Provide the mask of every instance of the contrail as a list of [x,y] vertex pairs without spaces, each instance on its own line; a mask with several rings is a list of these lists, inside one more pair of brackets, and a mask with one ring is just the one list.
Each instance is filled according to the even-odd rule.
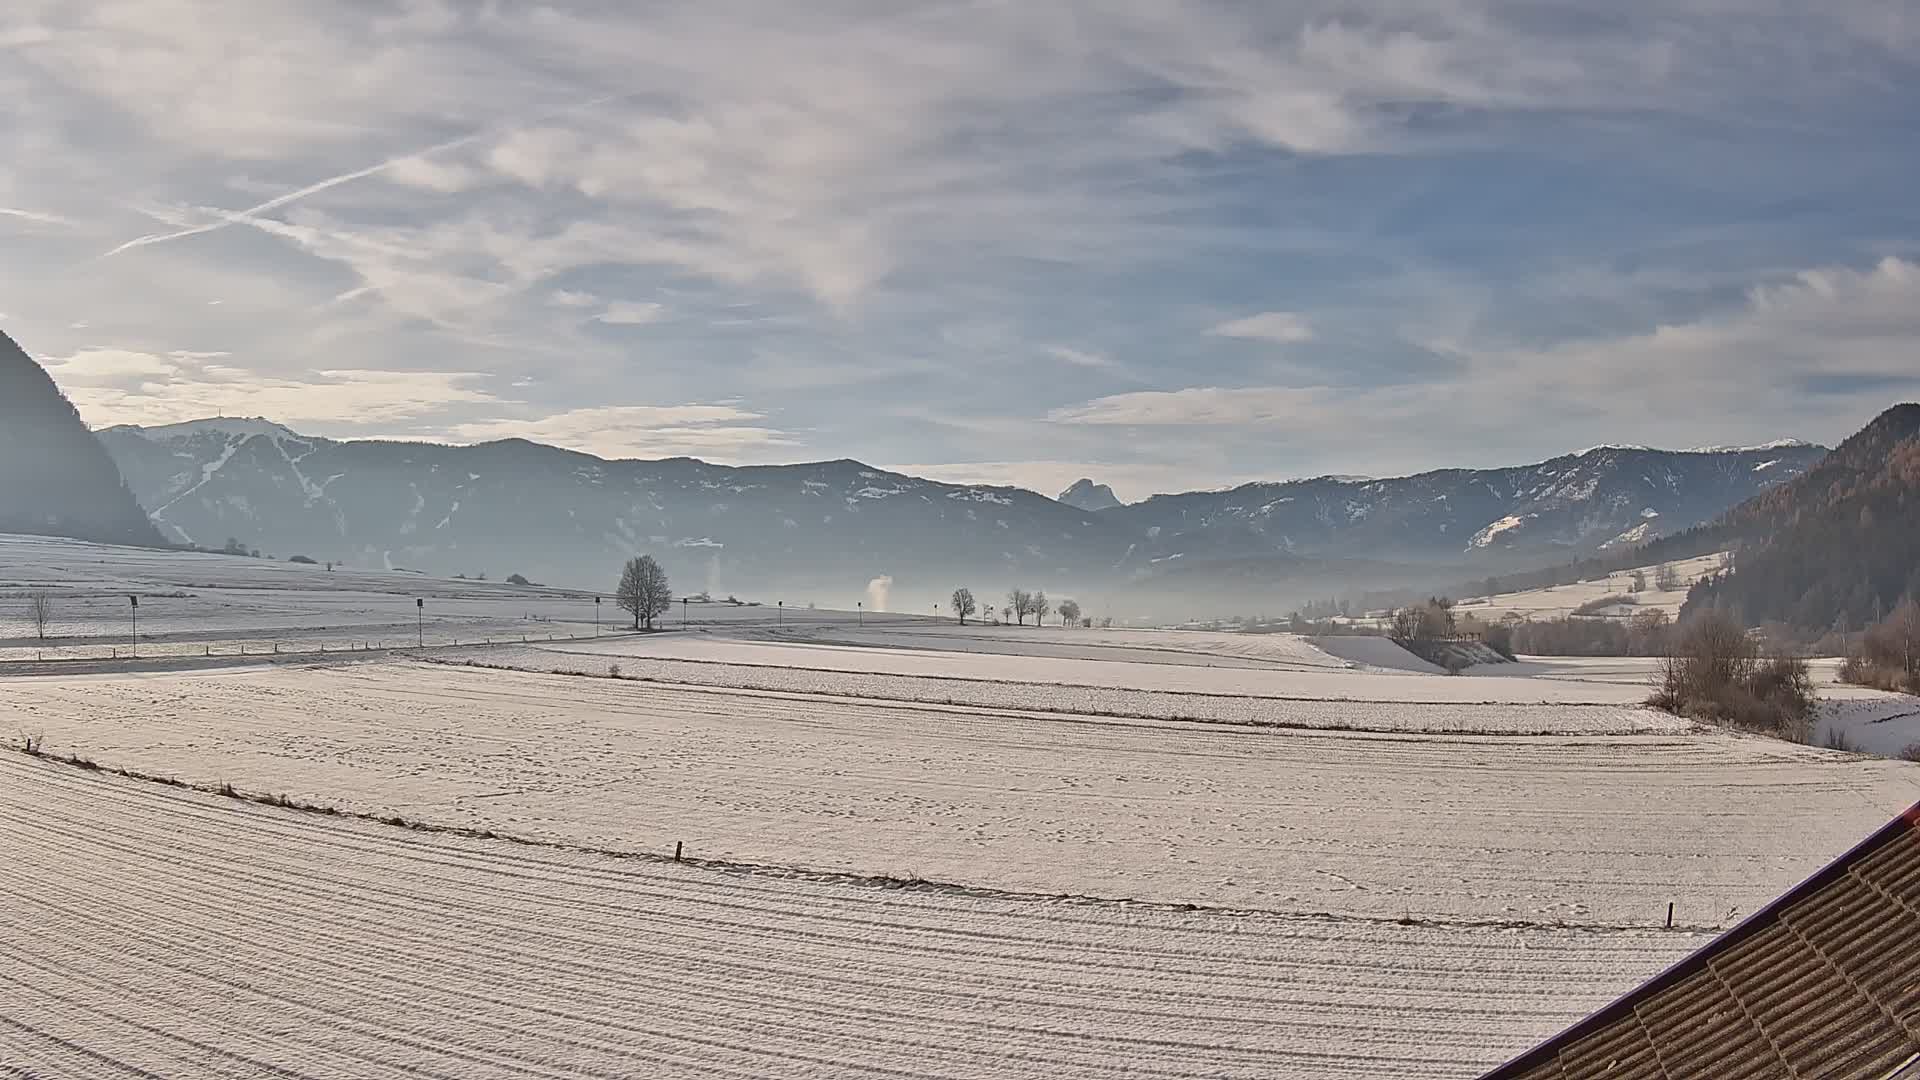
[[604,95],[584,103],[553,108],[522,120],[492,126],[412,152],[392,157],[371,166],[325,179],[238,212],[215,211],[222,219],[213,223],[161,234],[151,234],[125,242],[96,258],[105,259],[131,249],[180,239],[213,231],[235,224],[249,224],[256,216],[337,186],[380,173],[406,159],[439,153],[473,142],[489,134],[526,123],[543,121],[563,114],[591,109],[625,95]]
[[235,224],[245,224],[254,217],[336,186],[379,173],[406,159],[445,151],[474,141],[485,132],[478,132],[436,144],[418,151],[393,157],[371,166],[325,179],[238,212],[220,212],[223,219],[213,223],[167,233],[147,235],[124,243],[98,257],[104,259],[131,249],[207,233]]

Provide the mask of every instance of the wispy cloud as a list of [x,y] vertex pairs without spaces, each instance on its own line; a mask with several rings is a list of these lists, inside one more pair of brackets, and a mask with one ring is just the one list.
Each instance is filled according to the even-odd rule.
[[675,406],[615,406],[577,409],[533,419],[491,419],[455,425],[450,434],[467,442],[517,437],[555,444],[609,458],[654,458],[668,456],[697,456],[727,464],[795,446],[788,434],[762,423],[764,414],[725,405],[696,404]]
[[1113,367],[1113,361],[1105,355],[1061,345],[1049,345],[1042,350],[1048,355],[1072,365],[1085,368],[1106,369]]
[[1223,337],[1253,339],[1285,344],[1311,341],[1315,335],[1306,318],[1296,312],[1270,311],[1217,324],[1208,330],[1209,335]]
[[500,405],[499,399],[481,385],[487,377],[475,372],[434,372],[338,368],[265,376],[240,365],[226,353],[177,351],[158,355],[120,348],[94,348],[47,360],[51,372],[91,425],[162,424],[245,411],[324,433],[415,422],[457,405]]
[[645,302],[616,301],[608,304],[604,310],[594,317],[597,321],[612,325],[642,325],[659,321],[665,314],[665,307],[659,303]]

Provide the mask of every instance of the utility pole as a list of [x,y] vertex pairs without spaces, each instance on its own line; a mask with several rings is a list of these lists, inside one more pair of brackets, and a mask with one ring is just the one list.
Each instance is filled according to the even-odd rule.
[[138,606],[138,596],[134,594],[129,595],[132,623],[132,655],[137,658],[138,636],[137,622]]
[[683,612],[683,630],[688,626],[688,597],[682,596]]
[[856,601],[858,625],[864,626],[864,614],[863,601]]
[[424,641],[423,619],[424,619],[424,598],[416,598],[417,618],[417,647],[423,647]]
[[777,626],[783,626],[784,622],[784,601],[782,600],[777,602]]
[[594,597],[595,609],[594,615],[595,635],[596,639],[600,634],[600,613],[601,597],[597,595]]

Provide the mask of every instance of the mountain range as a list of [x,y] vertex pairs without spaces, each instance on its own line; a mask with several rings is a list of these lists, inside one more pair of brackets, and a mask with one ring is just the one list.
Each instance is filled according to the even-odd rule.
[[907,610],[918,610],[962,584],[991,596],[1010,584],[1038,586],[1159,618],[1169,609],[1249,610],[1364,587],[1418,586],[1448,573],[1493,574],[1621,551],[1714,522],[1730,508],[1804,474],[1827,454],[1804,442],[1677,451],[1611,445],[1508,469],[1447,469],[1387,480],[1333,476],[1160,496],[1128,505],[1088,477],[1053,499],[1020,488],[942,483],[845,460],[735,468],[691,459],[612,460],[517,439],[467,446],[311,437],[265,419],[214,418],[164,426],[87,429],[45,371],[8,338],[0,340],[0,529],[138,544],[244,548],[360,566],[531,578],[591,588],[637,550],[659,556],[680,588],[843,604],[883,578]]
[[519,439],[463,446],[314,438],[262,419],[209,419],[161,427],[112,427],[97,434],[155,521],[176,541],[218,548],[230,537],[249,548],[348,562],[591,585],[633,550],[657,553],[679,586],[840,602],[877,577],[892,577],[894,593],[927,604],[954,586],[1029,582],[1059,593],[1206,596],[1246,601],[1249,582],[1272,588],[1278,604],[1288,589],[1422,581],[1440,567],[1497,572],[1624,546],[1700,524],[1769,486],[1802,473],[1826,451],[1800,442],[1689,452],[1606,446],[1524,467],[1444,470],[1395,479],[1322,478],[1168,495],[1125,506],[1089,479],[1052,500],[1020,488],[946,484],[843,460],[794,465],[730,467],[693,460],[612,461]]

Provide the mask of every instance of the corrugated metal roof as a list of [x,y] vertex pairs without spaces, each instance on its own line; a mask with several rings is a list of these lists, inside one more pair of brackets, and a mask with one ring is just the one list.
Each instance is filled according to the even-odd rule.
[[1846,854],[1704,948],[1575,1026],[1484,1076],[1491,1080],[1906,1080],[1920,1051],[1920,803]]

